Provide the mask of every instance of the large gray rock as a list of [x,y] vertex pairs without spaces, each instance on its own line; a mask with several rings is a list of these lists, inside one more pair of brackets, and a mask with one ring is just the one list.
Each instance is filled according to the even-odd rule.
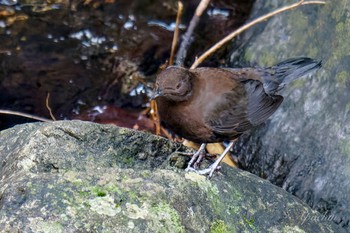
[[189,232],[343,232],[336,225],[313,210],[290,194],[266,181],[246,172],[224,166],[222,173],[216,173],[213,179],[209,180],[195,173],[187,173],[177,167],[182,167],[186,159],[173,153],[184,148],[165,139],[150,134],[113,126],[76,121],[64,121],[51,123],[38,123],[22,125],[0,132],[0,232]]
[[[281,93],[285,96],[284,102],[268,123],[258,129],[249,136],[244,137],[237,145],[239,160],[242,167],[273,182],[307,202],[311,206],[350,231],[350,91],[350,26],[350,5],[348,0],[326,1],[327,5],[306,5],[274,17],[265,23],[251,29],[242,37],[246,44],[232,54],[232,65],[238,62],[257,64],[265,67],[292,57],[308,56],[317,59],[323,60],[323,66],[317,73],[294,82]],[[252,19],[266,12],[297,1],[283,0],[281,1],[256,1]]]

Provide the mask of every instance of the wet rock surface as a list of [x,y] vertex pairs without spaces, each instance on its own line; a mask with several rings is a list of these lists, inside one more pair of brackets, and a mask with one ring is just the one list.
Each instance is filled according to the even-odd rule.
[[[349,5],[347,1],[338,0],[330,2],[323,6],[308,5],[275,17],[265,23],[254,28],[242,36],[246,44],[232,54],[231,64],[258,64],[262,66],[267,66],[291,57],[307,56],[317,59],[323,60],[323,66],[317,73],[294,82],[281,93],[286,97],[284,101],[277,112],[271,117],[270,121],[249,135],[244,136],[237,145],[236,149],[241,167],[269,180],[295,195],[326,216],[349,231],[350,213],[349,209],[350,197],[350,146],[350,69],[349,62],[350,47],[348,42],[349,28],[345,26],[349,24]],[[253,18],[263,13],[287,4],[291,1],[257,1],[253,13]]]
[[205,177],[194,173],[186,173],[182,168],[188,159],[177,155],[174,151],[184,151],[184,147],[148,133],[107,125],[75,121],[63,121],[51,123],[36,123],[21,125],[0,132],[1,141],[0,149],[0,229],[5,232],[188,232],[345,232],[337,226],[290,194],[266,181],[246,172],[224,166],[222,171],[209,180]]

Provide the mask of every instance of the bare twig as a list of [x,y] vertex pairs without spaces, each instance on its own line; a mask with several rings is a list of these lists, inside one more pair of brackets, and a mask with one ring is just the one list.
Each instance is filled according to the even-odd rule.
[[52,120],[37,116],[29,114],[19,112],[10,110],[0,110],[0,114],[16,115],[19,116],[27,118],[36,120],[46,122],[52,122]]
[[52,112],[52,110],[49,105],[50,92],[47,93],[46,102],[46,107],[48,110],[51,117],[53,121],[56,121],[56,119]]
[[210,1],[211,0],[201,0],[190,22],[190,24],[184,36],[179,50],[177,54],[176,61],[176,65],[182,65],[186,56],[188,47],[190,43],[191,37],[195,28],[197,25],[199,21],[200,16],[201,16],[207,7]]
[[161,131],[160,120],[159,118],[157,105],[155,100],[151,100],[150,105],[151,110],[150,113],[155,125],[156,129],[156,135],[160,135]]
[[208,57],[218,50],[220,48],[239,34],[253,26],[274,16],[283,12],[291,10],[301,5],[314,4],[325,4],[325,2],[323,1],[309,1],[305,2],[305,0],[302,0],[298,2],[291,5],[280,8],[272,12],[262,16],[239,28],[221,40],[200,56],[192,65],[190,69],[194,69]]
[[171,136],[169,132],[168,134],[168,131],[162,127],[160,127],[160,130],[161,132],[167,139],[172,140],[172,136]]
[[179,26],[181,17],[183,10],[183,5],[181,1],[178,1],[178,8],[176,20],[176,26],[174,32],[172,44],[171,50],[171,54],[169,60],[169,65],[171,65],[173,64],[173,60],[176,46],[178,41],[179,30]]

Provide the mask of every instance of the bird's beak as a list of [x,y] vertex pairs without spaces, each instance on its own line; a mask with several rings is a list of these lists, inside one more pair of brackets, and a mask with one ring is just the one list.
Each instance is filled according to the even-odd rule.
[[155,100],[157,97],[162,96],[163,93],[161,92],[159,88],[157,88],[151,97],[151,100]]

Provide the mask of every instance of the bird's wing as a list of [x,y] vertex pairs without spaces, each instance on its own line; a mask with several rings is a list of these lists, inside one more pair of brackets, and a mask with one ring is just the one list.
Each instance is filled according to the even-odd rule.
[[263,88],[263,84],[259,81],[250,79],[240,81],[241,85],[227,93],[223,94],[222,101],[215,105],[206,118],[208,124],[216,134],[227,135],[238,135],[266,121],[276,110],[283,100],[283,96],[271,96],[266,94]]

